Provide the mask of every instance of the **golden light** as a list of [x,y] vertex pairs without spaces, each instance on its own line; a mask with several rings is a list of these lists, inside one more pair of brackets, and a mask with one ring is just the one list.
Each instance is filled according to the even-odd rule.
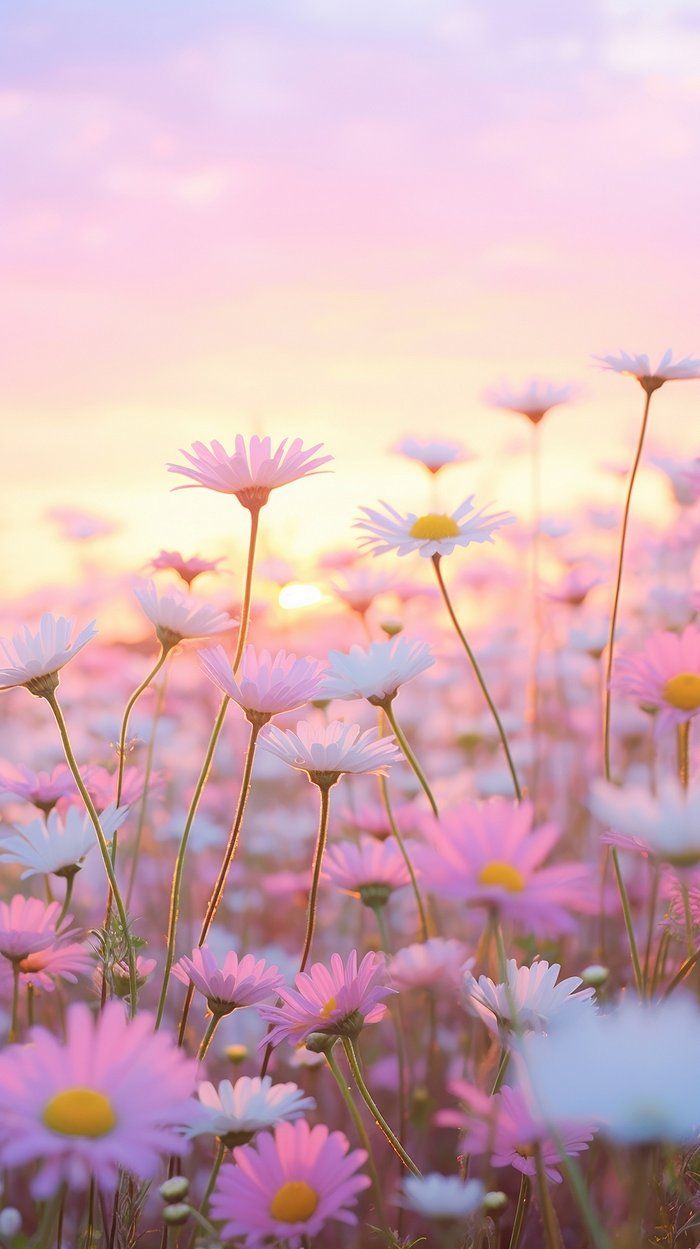
[[278,598],[279,606],[285,610],[302,609],[314,606],[320,603],[325,597],[319,587],[315,584],[298,582],[291,582],[281,588]]

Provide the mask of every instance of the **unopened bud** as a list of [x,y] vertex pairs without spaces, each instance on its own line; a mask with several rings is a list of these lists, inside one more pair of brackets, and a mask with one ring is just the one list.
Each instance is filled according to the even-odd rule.
[[388,619],[381,622],[380,626],[382,630],[387,636],[391,638],[398,635],[403,631],[404,627],[403,623],[396,619]]
[[230,1044],[224,1051],[227,1059],[233,1064],[238,1065],[242,1063],[247,1059],[249,1052],[248,1047],[243,1044]]
[[606,983],[610,974],[609,969],[603,965],[597,964],[593,964],[588,966],[582,971],[581,976],[582,981],[588,986],[596,988],[600,987]]
[[159,1193],[165,1202],[180,1202],[187,1196],[189,1189],[189,1180],[183,1175],[174,1176],[163,1182],[159,1188]]
[[486,1212],[497,1215],[503,1212],[508,1204],[508,1196],[502,1191],[492,1191],[485,1194],[483,1202],[483,1207]]
[[178,1226],[184,1224],[190,1216],[190,1206],[184,1203],[177,1203],[166,1206],[163,1211],[162,1216],[165,1223],[170,1226]]
[[13,1207],[8,1207],[0,1211],[0,1237],[7,1239],[12,1239],[19,1233],[22,1227],[22,1218],[19,1210]]

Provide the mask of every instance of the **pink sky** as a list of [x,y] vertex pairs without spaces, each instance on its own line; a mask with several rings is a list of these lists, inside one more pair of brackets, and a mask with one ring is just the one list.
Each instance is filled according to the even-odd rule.
[[[108,549],[122,567],[142,563],[162,545],[220,550],[231,516],[223,499],[171,493],[163,465],[194,438],[231,440],[238,430],[323,439],[337,458],[336,476],[295,488],[274,509],[288,536],[282,554],[325,537],[346,536],[357,505],[384,496],[407,506],[424,503],[420,475],[385,453],[400,432],[459,436],[480,453],[480,461],[446,480],[449,504],[474,489],[517,512],[525,508],[524,465],[502,454],[526,430],[481,402],[483,388],[504,375],[517,381],[534,373],[580,383],[586,392],[576,405],[553,415],[547,429],[547,487],[552,508],[564,508],[572,497],[611,500],[617,488],[595,470],[597,459],[628,455],[641,397],[631,383],[596,371],[590,354],[612,350],[700,352],[698,248],[700,135],[700,13],[695,0],[548,0],[281,0],[277,2],[8,0],[2,12],[0,130],[4,225],[0,239],[3,272],[2,377],[4,487],[0,507],[5,585],[15,590],[72,569],[70,558],[42,517],[48,506],[68,503],[100,510],[125,526]],[[700,383],[664,388],[655,413],[656,444],[696,453]],[[662,484],[649,475],[639,498],[643,508],[664,498]]]

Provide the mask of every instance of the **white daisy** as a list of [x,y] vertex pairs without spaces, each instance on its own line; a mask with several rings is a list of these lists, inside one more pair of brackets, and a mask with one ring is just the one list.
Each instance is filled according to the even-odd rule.
[[507,960],[507,983],[497,983],[482,974],[477,981],[468,971],[464,980],[464,996],[467,1009],[481,1019],[492,1034],[500,1035],[503,1030],[510,1031],[514,1028],[513,1012],[515,1011],[515,1025],[518,1031],[545,1032],[573,1014],[575,1018],[586,1015],[594,1008],[592,988],[580,988],[584,982],[578,977],[571,977],[556,983],[561,969],[558,964],[549,965],[545,960],[535,961],[531,967],[518,967],[515,960]]
[[654,391],[669,380],[687,380],[700,378],[700,359],[688,356],[674,362],[671,349],[667,349],[655,367],[651,365],[649,356],[645,354],[629,354],[622,351],[617,355],[608,355],[595,357],[601,364],[603,368],[636,378],[645,390]]
[[477,1180],[464,1180],[457,1176],[447,1176],[437,1173],[431,1173],[421,1176],[408,1176],[403,1179],[401,1204],[426,1217],[440,1219],[460,1219],[480,1209],[483,1203],[485,1192],[483,1184]]
[[36,696],[44,696],[55,689],[58,684],[58,671],[74,657],[97,633],[95,622],[91,622],[73,639],[75,620],[46,613],[41,618],[38,630],[34,633],[26,626],[13,635],[11,642],[3,640],[1,644],[8,662],[6,667],[0,667],[0,690],[25,686]]
[[574,395],[573,387],[569,385],[557,385],[537,379],[533,379],[519,388],[512,387],[506,383],[502,383],[486,392],[484,398],[490,406],[526,416],[534,424],[538,424],[549,410],[571,400]]
[[[39,874],[67,875],[79,869],[87,853],[97,844],[93,825],[88,815],[71,805],[62,817],[54,808],[45,819],[37,819],[22,827],[16,827],[12,835],[4,838],[0,846],[0,855],[7,861],[20,865],[25,869],[20,876],[24,879]],[[107,841],[127,818],[129,808],[109,806],[100,816],[100,824]]]
[[198,1090],[199,1101],[192,1104],[192,1117],[186,1128],[186,1135],[191,1138],[208,1135],[217,1136],[229,1147],[246,1143],[256,1132],[270,1128],[283,1121],[290,1122],[298,1119],[316,1107],[316,1101],[293,1083],[273,1084],[271,1076],[259,1077],[242,1076],[234,1084],[225,1079],[216,1086],[209,1082],[200,1083]]
[[375,556],[394,550],[400,556],[417,552],[426,559],[449,554],[458,546],[465,547],[472,543],[493,542],[493,533],[506,524],[512,523],[516,518],[507,512],[487,513],[485,507],[475,512],[473,504],[474,496],[470,496],[451,514],[432,513],[420,516],[413,513],[402,515],[386,503],[382,503],[384,513],[368,508],[360,509],[365,516],[353,525],[365,534],[359,541],[360,545],[372,551]]
[[392,447],[393,452],[420,463],[432,474],[436,474],[444,467],[450,464],[468,462],[474,458],[473,454],[465,449],[461,443],[447,440],[427,440],[405,437]]
[[696,784],[686,790],[675,780],[670,777],[659,783],[657,795],[651,794],[647,788],[640,786],[619,787],[601,780],[592,784],[589,805],[596,818],[623,837],[609,839],[621,844],[628,844],[677,867],[695,866],[700,860],[700,785]]
[[330,669],[323,683],[321,695],[328,698],[347,699],[364,698],[377,705],[394,698],[400,686],[432,666],[435,661],[427,644],[422,642],[411,642],[401,636],[388,641],[370,644],[366,649],[356,644],[346,653],[331,650],[328,657]]
[[148,581],[134,589],[134,593],[148,619],[154,624],[158,638],[162,645],[170,648],[182,640],[212,636],[231,628],[236,623],[228,614],[187,592],[172,587],[160,592],[153,581]]

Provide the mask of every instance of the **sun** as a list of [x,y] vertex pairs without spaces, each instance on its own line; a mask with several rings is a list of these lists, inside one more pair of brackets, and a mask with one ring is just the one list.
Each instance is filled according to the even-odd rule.
[[323,601],[324,596],[320,588],[316,584],[299,582],[290,582],[280,589],[278,600],[279,605],[282,609],[289,610],[302,609],[314,606]]

